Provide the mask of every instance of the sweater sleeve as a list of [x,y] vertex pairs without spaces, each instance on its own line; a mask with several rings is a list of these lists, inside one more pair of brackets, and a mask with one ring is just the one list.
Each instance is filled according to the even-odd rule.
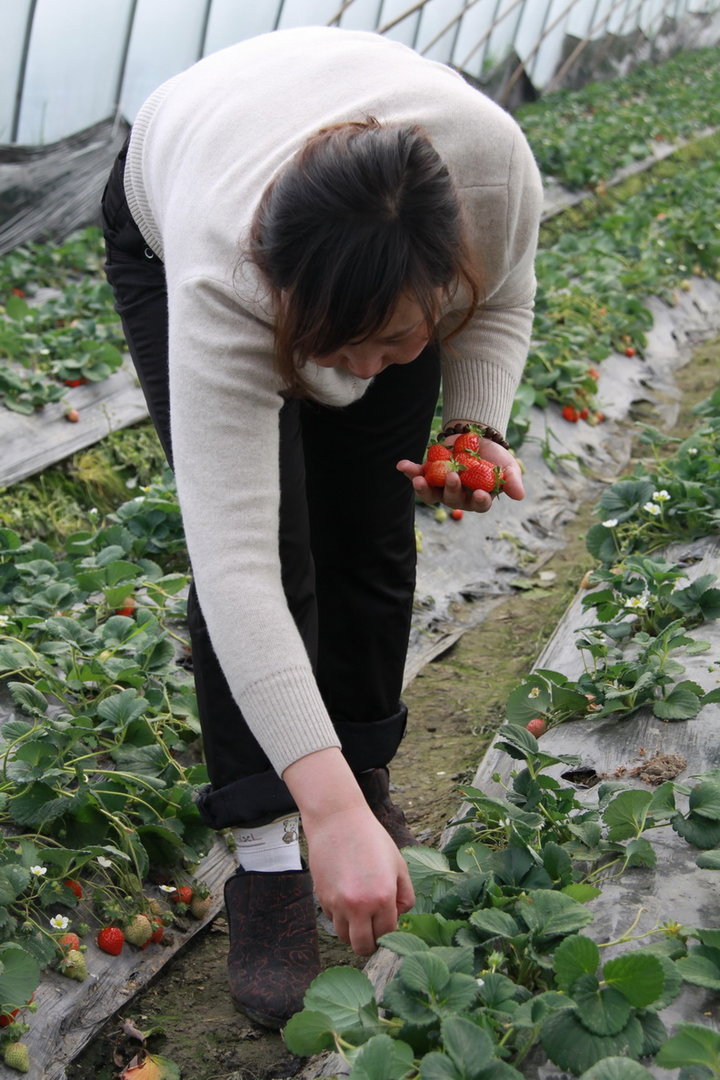
[[467,188],[462,192],[474,254],[481,268],[484,299],[467,325],[446,343],[443,360],[443,410],[445,421],[460,418],[485,423],[504,433],[529,349],[536,284],[534,265],[543,195],[541,178],[528,144],[518,128],[509,157],[506,185],[489,189],[481,186]]
[[269,328],[239,308],[226,285],[205,278],[169,283],[169,352],[171,423],[175,472],[191,564],[211,641],[231,690],[249,726],[279,774],[300,756],[340,744],[319,692],[305,648],[290,613],[282,587],[279,552],[279,413],[282,403],[272,365],[272,334]]

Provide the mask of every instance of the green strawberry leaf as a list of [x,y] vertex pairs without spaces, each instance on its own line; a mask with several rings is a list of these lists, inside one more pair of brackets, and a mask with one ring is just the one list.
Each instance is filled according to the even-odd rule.
[[494,1044],[489,1035],[476,1024],[463,1017],[457,1016],[444,1019],[441,1025],[441,1034],[446,1052],[460,1071],[466,1075],[473,1076],[490,1063],[494,1055]]
[[614,841],[625,840],[639,835],[645,829],[649,806],[652,801],[652,793],[641,790],[626,790],[621,792],[609,803],[604,812],[604,820],[608,828],[608,839]]
[[720,870],[720,848],[704,852],[696,858],[696,865],[701,868],[706,869]]
[[321,1013],[328,1017],[334,1030],[341,1033],[357,1024],[360,1010],[365,1006],[374,1001],[374,990],[371,982],[364,973],[354,968],[337,966],[327,969],[319,974],[310,985],[304,996],[304,1009]]
[[713,820],[690,811],[686,817],[679,813],[672,819],[671,824],[673,830],[695,847],[705,850],[714,849],[720,845],[720,822]]
[[709,989],[720,990],[720,949],[709,946],[702,945],[690,948],[686,957],[679,958],[675,963],[678,971],[686,982]]
[[631,1017],[624,1028],[616,1034],[603,1036],[591,1033],[584,1025],[573,1008],[568,1008],[550,1015],[543,1025],[540,1036],[543,1047],[553,1063],[577,1076],[584,1072],[606,1057],[617,1056],[637,1057],[641,1052],[644,1040],[641,1025],[635,1017]]
[[716,1076],[720,1070],[720,1033],[705,1026],[689,1023],[681,1023],[677,1032],[659,1050],[656,1057],[656,1063],[666,1069],[695,1065],[705,1066],[712,1071],[712,1075]]
[[653,715],[660,719],[667,721],[679,721],[691,719],[697,716],[702,706],[701,698],[686,685],[676,684],[670,692],[662,699],[653,703]]
[[0,1013],[6,1013],[27,1003],[40,982],[40,966],[36,959],[15,943],[8,942],[0,944]]
[[608,1057],[599,1062],[583,1073],[579,1080],[651,1080],[652,1074],[636,1061],[623,1057]]
[[351,1065],[348,1080],[401,1080],[413,1071],[413,1050],[407,1043],[392,1038],[385,1033],[374,1035],[356,1050],[346,1053]]
[[547,889],[531,891],[517,902],[516,913],[522,918],[527,926],[536,936],[545,937],[564,936],[576,932],[593,921],[593,915],[584,906],[565,894]]
[[285,1026],[282,1033],[284,1042],[290,1051],[298,1056],[303,1057],[314,1055],[333,1048],[335,1044],[333,1026],[330,1020],[325,1014],[305,1009],[293,1015]]
[[432,1051],[421,1058],[419,1076],[420,1080],[465,1080],[466,1076],[465,1072],[458,1069],[449,1056],[439,1051]]
[[414,933],[408,933],[401,931],[394,931],[386,934],[378,939],[378,944],[400,956],[407,956],[417,952],[422,952],[429,951],[431,946]]
[[572,996],[576,1006],[578,1016],[585,1027],[596,1035],[605,1036],[616,1035],[624,1028],[631,1016],[632,1008],[626,997],[619,991],[611,987],[601,987],[596,976],[591,974],[583,974],[573,983]]
[[693,813],[705,818],[716,821],[720,820],[720,782],[708,780],[702,782],[691,790],[689,798],[689,808]]
[[599,966],[600,962],[600,952],[596,943],[590,938],[576,934],[567,937],[563,940],[553,954],[553,965],[555,972],[557,985],[560,989],[569,991],[578,978],[585,974],[594,974]]
[[497,908],[478,909],[470,914],[469,923],[479,932],[481,940],[497,937],[512,938],[522,932],[520,927],[510,914]]
[[639,1011],[636,1016],[641,1025],[644,1036],[644,1043],[640,1057],[648,1057],[656,1053],[660,1046],[664,1043],[668,1036],[667,1029],[657,1014],[654,1005],[652,1010]]
[[635,1008],[644,1008],[656,1001],[663,992],[664,984],[663,968],[658,958],[649,954],[630,953],[608,961],[603,967],[603,978],[606,984],[620,991]]

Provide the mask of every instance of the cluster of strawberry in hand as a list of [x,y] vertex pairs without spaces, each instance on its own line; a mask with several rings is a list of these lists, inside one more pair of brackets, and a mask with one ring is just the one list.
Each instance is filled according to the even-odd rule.
[[456,437],[453,447],[449,447],[442,442],[435,442],[428,447],[425,461],[422,467],[422,475],[430,488],[444,488],[450,472],[458,473],[461,486],[471,491],[482,490],[492,495],[498,493],[502,490],[505,480],[503,469],[480,456],[480,435],[472,431]]

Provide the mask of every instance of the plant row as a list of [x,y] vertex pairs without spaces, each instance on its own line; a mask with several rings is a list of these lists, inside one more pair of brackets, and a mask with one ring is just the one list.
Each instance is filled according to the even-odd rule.
[[[582,1080],[647,1080],[651,1075],[640,1060],[680,1069],[683,1080],[720,1077],[720,1034],[704,1025],[683,1022],[671,1037],[660,1014],[687,985],[720,991],[720,928],[684,926],[670,919],[640,935],[631,927],[616,940],[599,944],[585,931],[595,918],[587,904],[601,896],[604,885],[632,868],[655,868],[659,860],[650,838],[654,830],[669,828],[700,851],[695,860],[701,868],[720,870],[720,780],[715,769],[686,783],[666,780],[653,792],[628,786],[624,779],[600,782],[596,806],[552,775],[555,766],[578,767],[580,758],[545,752],[532,732],[577,719],[598,722],[610,716],[626,720],[643,707],[664,721],[692,720],[703,706],[720,701],[720,693],[684,679],[678,653],[701,655],[709,648],[689,631],[720,615],[720,591],[709,574],[687,585],[683,568],[649,553],[681,535],[685,540],[716,531],[720,499],[717,465],[720,435],[720,390],[698,410],[703,419],[697,430],[651,468],[639,463],[633,476],[606,488],[597,511],[601,520],[588,531],[587,545],[599,565],[590,575],[582,607],[596,619],[579,630],[577,644],[585,659],[585,672],[576,682],[553,670],[537,670],[511,693],[496,744],[516,765],[501,796],[496,799],[471,786],[462,789],[467,809],[444,849],[410,848],[405,851],[417,897],[416,906],[381,943],[401,959],[379,1002],[366,975],[348,968],[323,971],[307,992],[304,1010],[292,1017],[283,1034],[289,1048],[301,1056],[336,1050],[350,1065],[350,1080],[510,1080],[521,1077],[523,1064],[542,1056]],[[670,441],[649,427],[644,439],[656,452]],[[718,661],[710,658],[708,670],[717,676]]]

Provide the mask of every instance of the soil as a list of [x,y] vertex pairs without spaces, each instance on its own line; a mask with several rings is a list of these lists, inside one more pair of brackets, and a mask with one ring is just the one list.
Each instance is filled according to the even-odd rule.
[[[504,722],[504,704],[512,688],[526,676],[593,562],[585,549],[585,536],[592,521],[592,505],[581,505],[565,532],[566,546],[543,564],[550,587],[518,591],[493,610],[479,627],[467,631],[445,654],[428,664],[407,688],[404,696],[410,712],[409,730],[391,769],[395,800],[405,811],[413,829],[423,842],[436,847],[445,827],[460,805],[459,784],[470,782],[497,728]],[[293,1075],[303,1063],[289,1054],[279,1033],[266,1031],[235,1011],[227,994],[225,968],[228,939],[225,918],[219,916],[166,965],[154,982],[120,1011],[67,1071],[67,1080],[114,1080],[142,1047],[133,1030],[144,1035],[148,1050],[176,1063],[184,1080],[271,1080]],[[689,411],[695,403],[706,399],[716,387],[720,342],[702,344],[691,363],[677,375],[683,403],[675,434],[685,433],[698,423]],[[321,926],[321,949],[325,966],[364,963]]]

